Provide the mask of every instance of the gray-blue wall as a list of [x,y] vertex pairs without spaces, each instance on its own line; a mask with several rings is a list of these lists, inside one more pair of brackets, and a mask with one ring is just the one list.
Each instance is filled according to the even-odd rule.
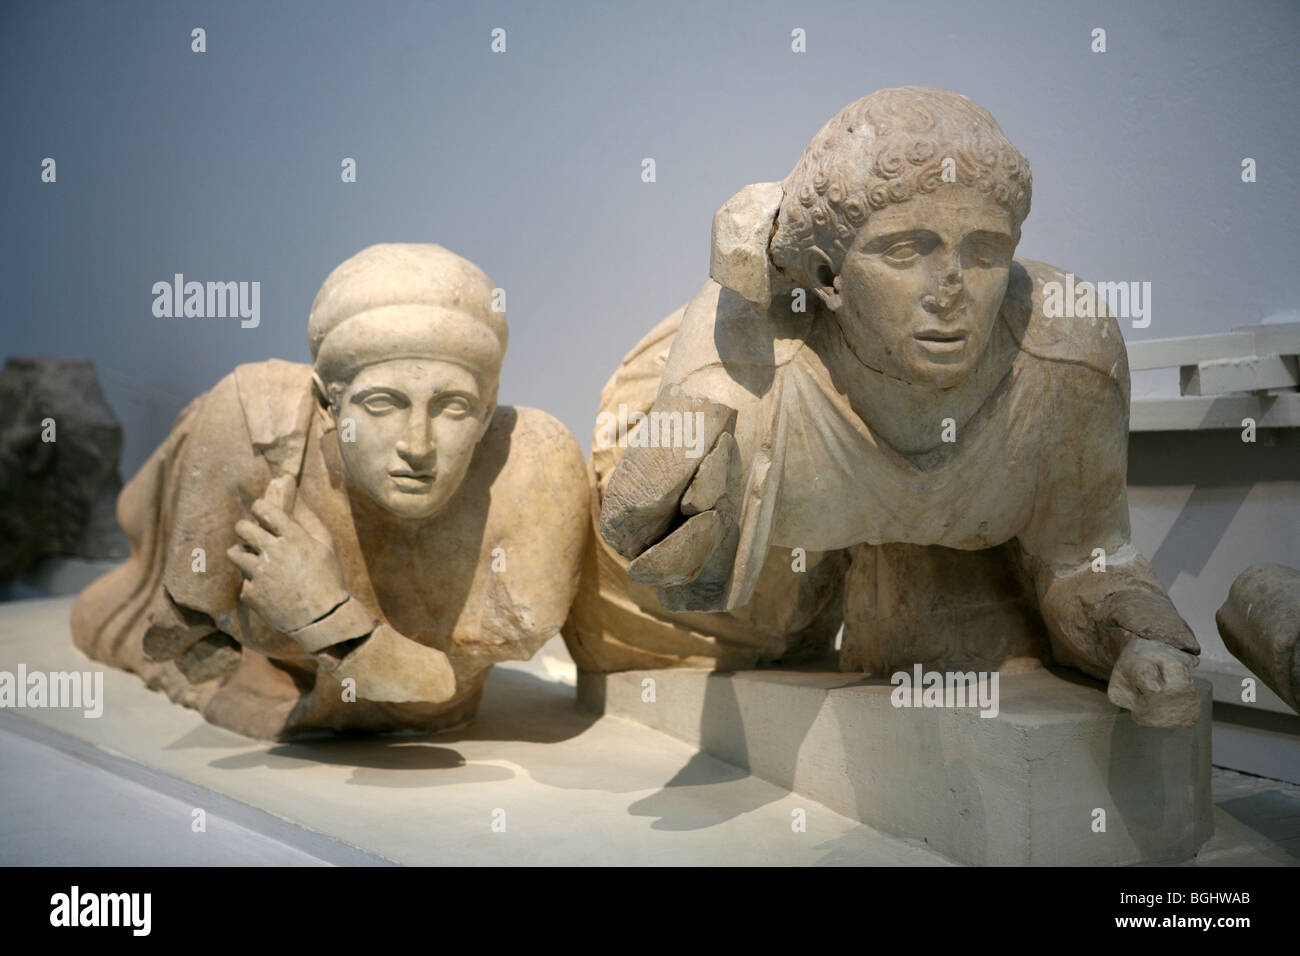
[[[0,355],[43,353],[93,356],[128,427],[127,475],[163,436],[176,409],[239,363],[273,356],[306,361],[305,320],[313,295],[330,268],[365,245],[382,240],[437,241],[477,262],[506,290],[512,334],[501,399],[552,411],[588,446],[598,391],[624,352],[706,279],[711,213],[743,184],[783,178],[819,125],[851,100],[886,85],[921,84],[960,90],[991,110],[1033,164],[1036,193],[1020,251],[1092,278],[1153,282],[1153,323],[1135,337],[1206,333],[1296,312],[1297,88],[1300,6],[1293,2],[1021,3],[555,2],[545,3],[346,3],[8,2],[0,11],[0,193],[4,215]],[[150,286],[179,272],[192,279],[261,281],[263,323],[253,330],[231,320],[155,319]],[[358,183],[340,182],[342,158],[358,160]],[[41,159],[56,158],[58,183],[40,182]],[[207,53],[191,53],[190,30],[206,28]],[[1256,158],[1259,182],[1242,183],[1240,161]],[[507,53],[490,52],[490,31],[507,29]],[[1090,52],[1092,28],[1107,30],[1107,53]],[[807,54],[791,52],[791,29],[807,31]],[[642,158],[657,160],[657,183],[641,182]]]

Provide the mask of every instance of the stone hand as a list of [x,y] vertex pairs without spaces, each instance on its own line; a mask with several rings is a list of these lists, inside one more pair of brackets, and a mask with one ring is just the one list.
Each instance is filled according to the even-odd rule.
[[[651,411],[652,419],[690,424],[694,446],[681,441],[630,446],[611,478],[602,503],[600,533],[607,543],[630,561],[629,576],[641,583],[664,587],[684,584],[697,576],[733,527],[741,477],[739,451],[732,433],[737,413],[732,409],[673,386],[663,390]],[[680,428],[668,433],[682,435]]]
[[240,520],[233,529],[244,544],[228,548],[227,555],[245,577],[239,598],[281,633],[296,631],[322,618],[348,598],[341,565],[328,533],[317,517],[302,505],[297,509],[301,522],[289,516],[284,507],[289,493],[285,485],[292,478],[282,477],[272,481],[263,497],[252,503],[251,510],[257,521]]
[[1108,696],[1112,702],[1129,710],[1137,723],[1157,727],[1192,726],[1199,714],[1199,702],[1190,673],[1198,662],[1199,647],[1191,630],[1164,594],[1137,588],[1123,588],[1109,595],[1098,608],[1096,620],[1099,634],[1115,661],[1110,677]]
[[682,586],[698,578],[721,547],[736,523],[741,492],[742,477],[739,451],[731,432],[722,432],[700,466],[678,505],[677,525],[668,535],[644,551],[628,565],[628,574],[632,581],[661,588]]
[[1198,657],[1159,641],[1137,638],[1129,642],[1119,656],[1110,675],[1108,697],[1113,704],[1128,709],[1135,723],[1156,727],[1186,727],[1195,724],[1200,712],[1200,703],[1191,674],[1198,661]]

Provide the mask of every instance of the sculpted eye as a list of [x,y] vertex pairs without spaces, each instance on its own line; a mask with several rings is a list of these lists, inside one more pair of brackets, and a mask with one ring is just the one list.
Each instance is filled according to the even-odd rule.
[[910,262],[920,257],[924,251],[917,240],[908,240],[893,244],[883,251],[883,257],[893,263],[900,264]]
[[972,258],[978,265],[986,267],[993,266],[1000,264],[1004,258],[1004,251],[1000,246],[991,242],[984,241],[974,243],[969,250]]
[[362,406],[370,413],[376,415],[381,415],[396,409],[400,406],[392,397],[381,394],[369,396],[362,401]]
[[440,411],[447,414],[451,417],[456,418],[464,417],[472,412],[472,407],[470,402],[465,398],[461,396],[451,396],[440,402]]

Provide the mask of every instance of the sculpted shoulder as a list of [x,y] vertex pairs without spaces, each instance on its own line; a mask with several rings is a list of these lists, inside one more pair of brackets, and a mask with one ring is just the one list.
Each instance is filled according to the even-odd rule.
[[475,466],[466,477],[467,481],[489,482],[492,487],[493,508],[514,519],[529,522],[516,529],[532,534],[542,525],[553,529],[560,527],[582,534],[587,519],[589,490],[586,462],[577,440],[565,425],[544,411],[524,406],[499,406],[477,452]]
[[675,338],[662,380],[663,385],[681,384],[689,391],[702,391],[713,400],[736,406],[745,402],[744,393],[759,394],[771,379],[772,371],[789,361],[802,348],[815,312],[812,302],[806,302],[805,311],[794,311],[788,296],[779,298],[767,309],[761,309],[710,279],[685,308],[680,328]]
[[312,368],[308,365],[273,359],[267,361],[237,366],[232,375],[252,440],[255,446],[264,447],[286,438],[306,423],[302,414],[305,402],[311,394]]
[[1129,371],[1123,338],[1116,320],[1105,313],[1104,301],[1100,306],[1101,317],[1079,317],[1050,314],[1044,304],[1056,296],[1056,301],[1083,281],[1054,266],[1026,259],[1015,259],[1003,313],[1022,350],[1042,360],[1088,368],[1108,379],[1122,390],[1126,400],[1129,386]]
[[282,444],[304,425],[303,416],[304,402],[311,400],[311,366],[274,360],[239,365],[206,392],[196,397],[177,419],[174,429],[183,429],[187,434],[183,456],[199,455],[222,465],[217,471],[237,482],[262,480],[265,466],[259,455]]

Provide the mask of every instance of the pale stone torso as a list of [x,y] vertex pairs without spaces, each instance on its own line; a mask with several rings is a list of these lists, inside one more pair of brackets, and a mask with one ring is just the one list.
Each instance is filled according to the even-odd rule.
[[348,591],[375,609],[401,635],[446,652],[459,667],[485,667],[502,657],[527,657],[508,648],[536,628],[558,631],[565,609],[563,597],[571,585],[561,567],[553,566],[554,578],[530,559],[524,536],[539,531],[562,535],[564,550],[573,550],[585,511],[585,497],[575,492],[571,506],[542,522],[543,528],[527,523],[529,492],[563,478],[573,485],[581,476],[563,446],[552,451],[541,446],[559,424],[532,409],[499,408],[459,489],[440,513],[428,520],[409,522],[392,516],[346,485],[334,430],[321,430],[322,414],[313,428],[306,450],[299,499],[316,513],[333,536],[343,565]]
[[[526,658],[562,625],[577,575],[587,509],[584,462],[575,440],[551,417],[534,409],[499,407],[460,486],[440,513],[428,521],[405,523],[350,488],[329,417],[320,409],[311,410],[300,457],[277,466],[299,474],[294,516],[308,508],[328,530],[343,569],[345,588],[405,638],[445,651],[458,671],[469,675],[501,659]],[[191,478],[179,482],[177,514],[165,577],[167,593],[179,604],[204,613],[245,646],[275,659],[315,669],[314,658],[239,602],[240,574],[227,560],[213,561],[206,574],[192,574],[187,557],[195,546],[219,554],[234,541],[233,527],[275,474],[262,452],[272,437],[294,430],[295,410],[310,400],[310,367],[274,362],[243,366],[199,402],[194,427],[212,446],[189,445],[207,464]],[[187,458],[177,469],[188,474],[192,466]],[[269,375],[275,388],[257,384]],[[546,507],[537,506],[537,495],[545,495]]]
[[[713,282],[688,306],[662,381],[737,409],[736,435],[747,481],[740,518],[742,529],[727,605],[738,606],[752,597],[758,569],[770,547],[802,548],[812,554],[862,544],[902,543],[974,550],[1016,539],[1053,560],[1077,560],[1094,546],[1110,548],[1127,539],[1127,510],[1122,491],[1127,382],[1121,339],[1113,320],[1070,325],[1043,319],[1040,284],[1059,270],[1028,261],[1018,266],[998,321],[1016,347],[1003,375],[990,377],[974,403],[941,405],[918,423],[886,419],[886,430],[928,449],[908,456],[881,438],[853,408],[844,379],[860,373],[838,358],[826,313],[793,314],[779,302],[764,314]],[[941,441],[941,419],[954,417],[955,442]],[[927,427],[937,440],[924,440]]]
[[[990,547],[1014,537],[1029,522],[1039,482],[1042,453],[1049,429],[1039,416],[1045,383],[1039,363],[1024,353],[970,419],[953,427],[955,442],[939,441],[929,453],[908,456],[876,436],[835,389],[822,358],[809,347],[783,368],[770,401],[778,403],[784,426],[785,453],[779,478],[780,499],[770,544],[824,552],[861,543],[935,544],[969,550]],[[942,419],[937,413],[927,423],[939,437]]]

